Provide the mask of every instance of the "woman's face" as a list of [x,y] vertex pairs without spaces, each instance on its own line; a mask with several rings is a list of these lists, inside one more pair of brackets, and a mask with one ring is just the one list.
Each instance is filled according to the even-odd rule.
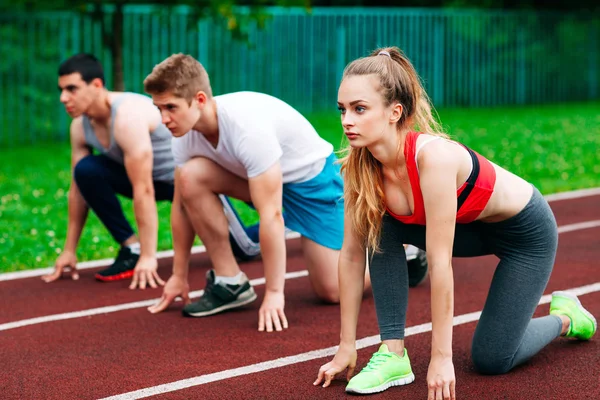
[[394,106],[386,106],[380,90],[379,78],[375,75],[356,75],[343,78],[338,91],[338,108],[341,114],[341,123],[351,146],[357,148],[370,146],[387,136],[391,131],[395,133],[397,118],[394,117]]

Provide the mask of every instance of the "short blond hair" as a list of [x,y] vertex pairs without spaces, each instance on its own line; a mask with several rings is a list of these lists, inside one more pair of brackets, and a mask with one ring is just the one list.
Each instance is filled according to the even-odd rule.
[[212,97],[212,91],[208,74],[202,64],[190,55],[179,53],[170,56],[154,67],[152,71],[144,80],[144,91],[149,94],[160,94],[168,92],[175,96],[191,101],[198,91],[204,91],[208,97]]

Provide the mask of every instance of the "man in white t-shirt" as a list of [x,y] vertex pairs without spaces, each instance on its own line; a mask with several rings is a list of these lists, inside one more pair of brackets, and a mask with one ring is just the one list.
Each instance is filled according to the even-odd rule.
[[[255,300],[256,295],[247,278],[240,270],[227,239],[228,227],[219,195],[225,195],[250,203],[259,213],[259,240],[266,280],[265,294],[259,313],[259,331],[284,330],[288,325],[284,312],[284,288],[286,267],[285,226],[301,234],[302,248],[311,284],[316,294],[326,302],[335,303],[339,301],[338,278],[338,260],[343,238],[344,221],[343,183],[332,145],[320,137],[308,120],[288,104],[269,95],[252,92],[238,92],[213,97],[208,74],[200,63],[191,56],[176,53],[157,65],[144,81],[145,89],[161,112],[163,122],[173,134],[172,149],[176,166],[174,207],[181,211],[172,216],[175,257],[172,276],[167,283],[160,302],[148,309],[152,312],[162,311],[179,295],[188,303],[183,310],[184,315],[202,317],[247,304]],[[206,291],[197,302],[189,304],[187,276],[189,254],[195,231],[199,235],[213,264],[213,269],[208,271]],[[282,214],[282,207],[285,211],[285,222]]]

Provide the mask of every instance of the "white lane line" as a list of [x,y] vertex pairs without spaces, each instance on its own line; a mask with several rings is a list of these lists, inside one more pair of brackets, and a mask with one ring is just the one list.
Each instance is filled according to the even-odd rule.
[[[110,313],[137,308],[148,307],[160,299],[152,299],[136,302],[128,303],[112,306],[108,306],[85,310],[45,316],[28,319],[12,322],[0,324],[0,331],[18,328],[25,326],[61,320],[79,318],[87,316]],[[558,233],[564,233],[579,230],[600,227],[600,220],[589,221],[562,226],[558,228]],[[307,269],[306,270],[286,274],[286,279],[292,279],[308,275]],[[264,284],[264,277],[249,281],[254,285],[260,285]],[[200,296],[204,291],[189,292],[191,297]]]
[[[138,308],[148,307],[159,301],[160,298],[140,301],[111,306],[102,307],[79,311],[51,315],[22,320],[8,323],[0,324],[0,331],[3,331],[31,325],[63,320],[78,318],[102,314],[106,314],[126,310]],[[286,273],[285,276],[286,280],[308,276],[308,270]],[[262,285],[266,282],[264,277],[250,280],[251,285],[255,286]],[[199,297],[203,294],[203,290],[189,292],[191,298]]]
[[[223,371],[199,376],[130,392],[101,399],[102,400],[127,400],[138,399],[184,389],[209,383],[256,373],[335,355],[338,345],[295,355]],[[479,320],[481,313],[480,311],[453,317],[453,327]],[[566,290],[578,296],[600,291],[600,281],[593,284]],[[380,335],[373,335],[356,341],[357,350],[380,344]],[[425,323],[417,326],[410,327],[405,330],[405,336],[411,336],[432,331],[432,323]],[[539,300],[539,305],[548,304],[551,299],[551,295],[545,295]]]
[[598,227],[600,226],[600,220],[591,220],[593,221],[588,221],[584,222],[571,224],[558,227],[558,233],[565,233],[580,230],[593,228]]
[[[45,268],[22,271],[0,273],[0,281],[5,281],[28,278],[36,277],[48,274],[54,271],[54,266]],[[82,262],[77,264],[77,269],[82,270],[108,266],[114,262],[114,258],[95,260]],[[174,254],[174,250],[169,250],[161,251],[156,254],[157,259],[161,259],[173,257]],[[203,246],[194,246],[192,249],[192,254],[198,254],[206,252],[206,248]],[[291,232],[286,235],[286,240],[294,239],[300,237],[300,234],[296,232]]]
[[[598,195],[600,195],[600,188],[592,188],[588,189],[583,189],[565,192],[561,192],[544,196],[548,202],[574,199]],[[54,269],[52,266],[47,268],[13,272],[4,273],[0,273],[0,281],[4,281],[35,277],[51,273]],[[114,258],[106,259],[87,261],[78,264],[78,269],[82,270],[112,265]],[[172,257],[175,251],[171,250],[157,252],[157,259]],[[204,246],[194,246],[192,249],[192,254],[204,253],[206,250]],[[293,239],[301,236],[296,232],[291,232],[286,235],[286,239]]]
[[[40,276],[48,274],[54,271],[54,267],[48,267],[46,268],[4,273],[0,274],[0,281],[6,281]],[[107,266],[112,264],[114,262],[114,258],[102,259],[82,262],[77,264],[77,269],[82,270]],[[171,250],[167,250],[163,251],[157,252],[157,259],[173,257],[175,251]],[[205,252],[205,246],[194,246],[191,250],[192,254],[203,253]]]
[[556,201],[575,199],[592,196],[600,195],[600,188],[590,188],[588,189],[583,189],[565,192],[561,192],[553,194],[546,195],[545,197],[549,202]]

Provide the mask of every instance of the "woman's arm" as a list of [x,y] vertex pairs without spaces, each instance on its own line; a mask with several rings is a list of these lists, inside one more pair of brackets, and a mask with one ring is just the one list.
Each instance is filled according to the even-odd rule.
[[355,346],[356,334],[356,330],[360,308],[364,290],[366,263],[366,252],[364,242],[357,237],[352,226],[352,219],[346,215],[344,225],[344,239],[338,262],[338,277],[340,296],[341,328],[340,339],[341,344],[345,344]]
[[442,141],[436,141],[428,145],[425,151],[421,152],[419,159],[420,182],[426,216],[426,230],[427,258],[430,271],[431,297],[432,333],[431,361],[427,380],[431,399],[441,398],[442,394],[453,392],[455,379],[452,361],[452,339],[454,304],[453,272],[451,263],[456,221],[457,197],[456,183],[461,159],[455,148],[448,147],[455,145]]
[[352,227],[352,219],[348,217],[347,208],[344,224],[344,239],[338,262],[338,277],[340,297],[341,327],[339,348],[333,360],[323,365],[320,369],[314,385],[324,382],[323,387],[329,386],[335,375],[348,368],[347,375],[348,380],[352,377],[356,364],[357,355],[356,348],[356,331],[358,319],[364,288],[366,261],[366,251],[362,241],[357,238]]

